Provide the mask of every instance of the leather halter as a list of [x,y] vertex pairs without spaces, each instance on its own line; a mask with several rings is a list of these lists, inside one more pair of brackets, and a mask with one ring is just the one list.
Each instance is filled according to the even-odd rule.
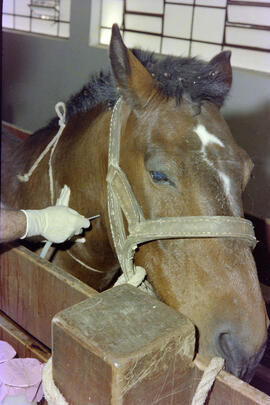
[[[125,174],[119,166],[121,129],[121,112],[122,100],[120,96],[115,105],[112,114],[110,124],[109,152],[108,161],[107,188],[109,218],[113,241],[120,265],[127,283],[135,273],[135,268],[133,260],[134,254],[138,245],[145,242],[161,239],[167,239],[176,238],[180,239],[187,238],[228,238],[238,239],[246,243],[253,248],[256,244],[256,239],[254,233],[253,226],[251,222],[240,217],[226,216],[194,216],[162,218],[153,220],[149,220],[145,219],[141,208],[138,203],[128,180]],[[126,234],[123,217],[124,213],[128,224],[128,236]]]

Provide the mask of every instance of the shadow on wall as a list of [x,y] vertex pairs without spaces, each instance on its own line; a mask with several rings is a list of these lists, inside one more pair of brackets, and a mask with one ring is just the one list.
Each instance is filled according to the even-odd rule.
[[245,212],[261,218],[270,218],[270,103],[263,105],[255,111],[247,113],[241,113],[236,115],[230,114],[226,115],[226,120],[237,143],[247,151],[254,164],[254,167],[251,178],[244,194],[244,206]]
[[[14,110],[17,110],[23,107],[25,100],[20,100],[20,90],[25,87],[25,83],[29,80],[31,81],[31,73],[28,67],[28,60],[31,55],[30,49],[26,47],[22,47],[19,42],[20,36],[19,36],[12,46],[3,46],[2,80],[2,116],[4,120],[10,123],[13,123],[14,114]],[[9,100],[13,100],[12,104]],[[5,62],[8,61],[8,64]]]

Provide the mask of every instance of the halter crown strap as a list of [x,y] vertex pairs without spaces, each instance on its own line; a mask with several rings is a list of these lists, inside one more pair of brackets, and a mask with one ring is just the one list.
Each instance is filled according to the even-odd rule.
[[[150,220],[146,220],[125,174],[119,166],[121,127],[121,110],[122,100],[119,98],[114,108],[111,119],[110,128],[109,153],[107,182],[108,200],[108,207],[111,230],[115,248],[121,267],[127,281],[133,276],[134,272],[133,256],[138,245],[145,242],[159,239],[180,238],[224,238],[239,239],[252,247],[256,246],[256,240],[252,223],[245,219],[239,217],[225,216],[197,216],[187,217],[165,218]],[[124,225],[123,213],[127,219],[129,234],[127,237]]]

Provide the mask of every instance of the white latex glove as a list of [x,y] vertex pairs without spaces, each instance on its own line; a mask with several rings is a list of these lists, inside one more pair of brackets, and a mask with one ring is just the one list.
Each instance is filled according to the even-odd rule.
[[41,235],[47,240],[53,243],[62,243],[73,236],[81,233],[84,228],[88,228],[90,225],[90,221],[86,218],[82,216],[76,211],[68,207],[59,205],[60,206],[53,206],[38,210],[20,210],[26,214],[27,222],[26,233],[21,239],[32,236]]

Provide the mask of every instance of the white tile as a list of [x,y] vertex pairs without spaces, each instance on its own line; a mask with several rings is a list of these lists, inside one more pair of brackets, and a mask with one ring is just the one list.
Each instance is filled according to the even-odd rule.
[[65,21],[70,21],[71,2],[71,1],[72,0],[65,0],[60,2],[60,20]]
[[252,70],[266,72],[270,73],[270,53],[261,51],[254,51],[242,49],[231,47],[224,48],[232,51],[231,63],[232,61],[232,66],[239,67],[246,69],[250,69]]
[[[188,4],[193,5],[193,0],[168,0],[167,2],[172,3],[184,4]],[[166,3],[166,1],[164,2]]]
[[224,27],[225,19],[225,10],[221,9],[211,8],[195,7],[194,16],[194,21],[192,37],[193,38],[200,41],[206,41],[211,42],[222,43]]
[[32,16],[46,20],[47,19],[51,19],[53,20],[57,18],[57,14],[54,9],[47,8],[43,8],[41,9],[38,7],[32,7]]
[[14,26],[14,17],[11,15],[3,14],[2,17],[2,24],[4,28],[13,28]]
[[120,26],[122,24],[123,16],[123,0],[103,0],[102,5],[103,5],[102,9],[101,22],[101,26],[111,28],[114,23],[116,23]]
[[13,0],[3,0],[2,12],[5,13],[9,13],[13,14],[14,12],[14,5]]
[[220,52],[221,52],[221,46],[217,45],[208,44],[193,42],[191,46],[191,56],[194,57],[208,61],[211,59]]
[[162,14],[163,12],[163,0],[126,0],[126,5],[127,11],[133,11],[149,13],[153,13]]
[[246,2],[251,2],[256,3],[254,2],[261,3],[269,3],[269,0],[239,0],[237,1]]
[[111,36],[111,29],[109,29],[101,28],[100,31],[100,38],[99,43],[103,45],[109,45]]
[[14,19],[15,23],[14,24],[14,28],[20,30],[26,31],[30,31],[30,19],[27,17],[21,17],[15,16]]
[[129,32],[125,32],[124,35],[124,41],[127,47],[129,48],[138,47],[143,49],[146,50],[155,52],[160,53],[161,38],[159,36],[155,36],[147,34],[140,34]]
[[53,22],[54,21],[49,21],[36,19],[32,19],[32,24],[31,29],[32,27],[32,32],[39,33],[43,34],[56,36],[57,34],[57,23]]
[[206,5],[218,7],[225,7],[227,3],[227,0],[195,0],[195,4],[202,5]]
[[268,7],[243,6],[239,5],[228,6],[228,18],[229,22],[237,23],[237,22],[249,24],[254,24],[259,25],[270,26],[270,8]]
[[180,56],[189,56],[189,51],[190,41],[186,40],[182,40],[164,37],[162,43],[162,54]]
[[190,38],[191,27],[192,15],[192,6],[173,5],[167,4],[165,8],[164,27],[164,35],[169,36],[181,38]]
[[162,31],[162,21],[161,17],[154,17],[139,15],[130,14],[126,14],[125,19],[125,27],[126,29],[130,29],[138,31],[143,31],[147,32],[158,33],[160,34]]
[[270,49],[270,31],[262,30],[258,30],[245,28],[227,27],[226,30],[226,44],[233,44],[247,46]]
[[15,0],[15,14],[24,15],[30,15],[30,9],[29,4],[30,4],[29,0]]
[[59,23],[59,36],[65,38],[69,38],[70,36],[70,24],[68,23]]
[[89,35],[89,45],[92,46],[96,46],[100,44],[100,28],[101,22],[102,6],[102,2],[99,0],[91,0],[90,24]]

